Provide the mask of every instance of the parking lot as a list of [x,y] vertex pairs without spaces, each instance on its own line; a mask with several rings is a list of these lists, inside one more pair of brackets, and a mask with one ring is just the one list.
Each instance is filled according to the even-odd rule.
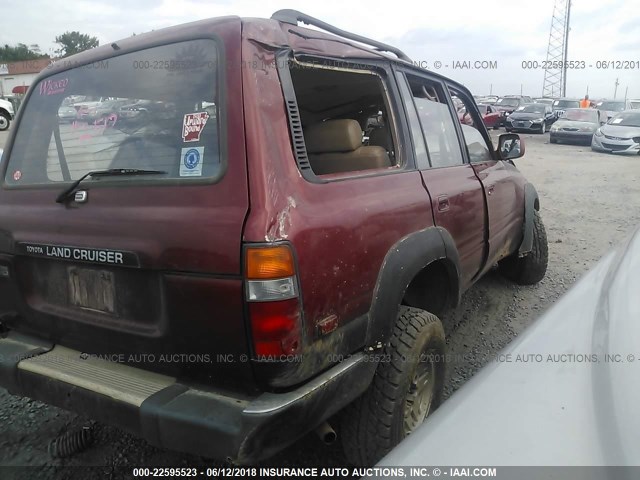
[[[520,333],[567,291],[575,281],[595,264],[599,258],[631,232],[640,222],[640,156],[623,156],[595,153],[588,146],[550,145],[548,134],[525,135],[526,155],[515,163],[536,187],[540,196],[542,217],[546,226],[549,244],[549,265],[546,278],[537,285],[529,287],[516,286],[492,272],[466,293],[461,306],[443,318],[448,337],[448,353],[452,354],[448,367],[447,396],[459,388],[483,365],[490,361],[497,351]],[[66,460],[52,460],[47,452],[47,444],[58,435],[89,421],[69,413],[30,400],[13,397],[0,388],[0,422],[3,426],[3,433],[0,437],[0,465],[150,465],[160,464],[176,466],[184,465],[207,464],[207,460],[154,448],[142,441],[108,426],[96,425],[95,446]],[[280,465],[343,465],[344,461],[339,444],[327,448],[311,433],[301,441],[269,462]],[[87,472],[67,470],[68,478],[87,478]],[[47,472],[28,471],[23,478],[33,478],[37,473],[46,478]],[[0,146],[4,145],[8,132],[0,132]],[[503,131],[491,131],[494,137]]]

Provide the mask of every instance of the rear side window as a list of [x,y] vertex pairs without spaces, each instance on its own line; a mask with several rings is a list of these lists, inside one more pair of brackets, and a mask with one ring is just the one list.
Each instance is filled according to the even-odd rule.
[[392,119],[383,80],[379,73],[372,70],[336,68],[326,65],[293,63],[290,72],[291,78],[300,115],[307,154],[312,171],[317,176],[378,170],[391,169],[400,165]]
[[463,159],[454,122],[451,111],[447,103],[446,96],[440,85],[417,76],[407,75],[410,89],[418,115],[426,142],[430,161],[432,167],[445,167],[463,164]]
[[[217,43],[212,40],[195,40],[161,46],[122,55],[62,72],[46,78],[34,86],[23,114],[7,166],[5,182],[10,185],[53,184],[75,180],[89,172],[112,168],[159,170],[162,174],[117,177],[118,182],[184,180],[221,177],[222,171],[219,140],[219,117],[218,52]],[[94,177],[90,182],[114,181],[115,177]]]

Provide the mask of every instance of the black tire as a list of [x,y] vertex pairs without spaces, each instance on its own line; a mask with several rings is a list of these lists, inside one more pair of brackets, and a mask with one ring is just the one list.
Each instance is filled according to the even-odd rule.
[[11,120],[9,115],[8,114],[4,112],[0,112],[0,117],[2,117],[0,120],[0,131],[5,131],[9,128]]
[[534,215],[533,238],[532,250],[525,257],[519,257],[517,252],[499,262],[499,268],[501,273],[507,278],[521,285],[531,285],[536,283],[543,279],[546,273],[548,262],[548,246],[546,232],[539,212],[535,210]]
[[557,139],[553,138],[550,138],[550,143],[555,144],[557,143]]
[[506,132],[510,133],[514,130],[505,127]]
[[[425,417],[438,407],[442,399],[444,380],[444,367],[445,337],[442,325],[437,316],[417,308],[401,307],[389,344],[385,347],[372,382],[367,391],[343,411],[340,430],[344,452],[347,460],[354,465],[363,466],[373,465],[385,455],[404,438],[422,423]],[[411,401],[418,398],[423,399],[418,388],[418,375],[424,368],[431,373],[431,380],[428,384],[430,398],[422,419],[413,415],[408,415],[407,408],[413,411],[416,407],[421,415],[426,400],[419,402]]]

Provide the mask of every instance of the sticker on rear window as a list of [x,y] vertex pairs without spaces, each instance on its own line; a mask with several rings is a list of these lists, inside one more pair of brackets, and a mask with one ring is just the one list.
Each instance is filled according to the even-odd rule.
[[182,148],[181,153],[181,158],[179,174],[181,177],[192,176],[202,176],[202,165],[204,157],[204,147],[192,147],[190,148]]
[[611,121],[612,124],[616,124],[621,123],[623,119],[621,118],[617,119],[615,119]]
[[206,124],[210,114],[206,112],[197,112],[184,115],[182,137],[184,142],[196,142],[200,140],[200,135]]
[[40,83],[39,90],[40,95],[48,95],[59,94],[64,92],[69,82],[68,77],[63,79],[55,80],[45,80]]

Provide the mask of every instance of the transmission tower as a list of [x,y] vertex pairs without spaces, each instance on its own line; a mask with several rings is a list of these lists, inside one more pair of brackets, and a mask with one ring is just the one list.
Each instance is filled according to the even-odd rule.
[[566,66],[570,19],[570,14],[571,0],[555,0],[551,23],[547,54],[547,66],[550,67],[556,65],[560,68],[546,68],[544,75],[543,91],[542,93],[544,97],[564,97],[566,93],[566,75],[567,71]]

